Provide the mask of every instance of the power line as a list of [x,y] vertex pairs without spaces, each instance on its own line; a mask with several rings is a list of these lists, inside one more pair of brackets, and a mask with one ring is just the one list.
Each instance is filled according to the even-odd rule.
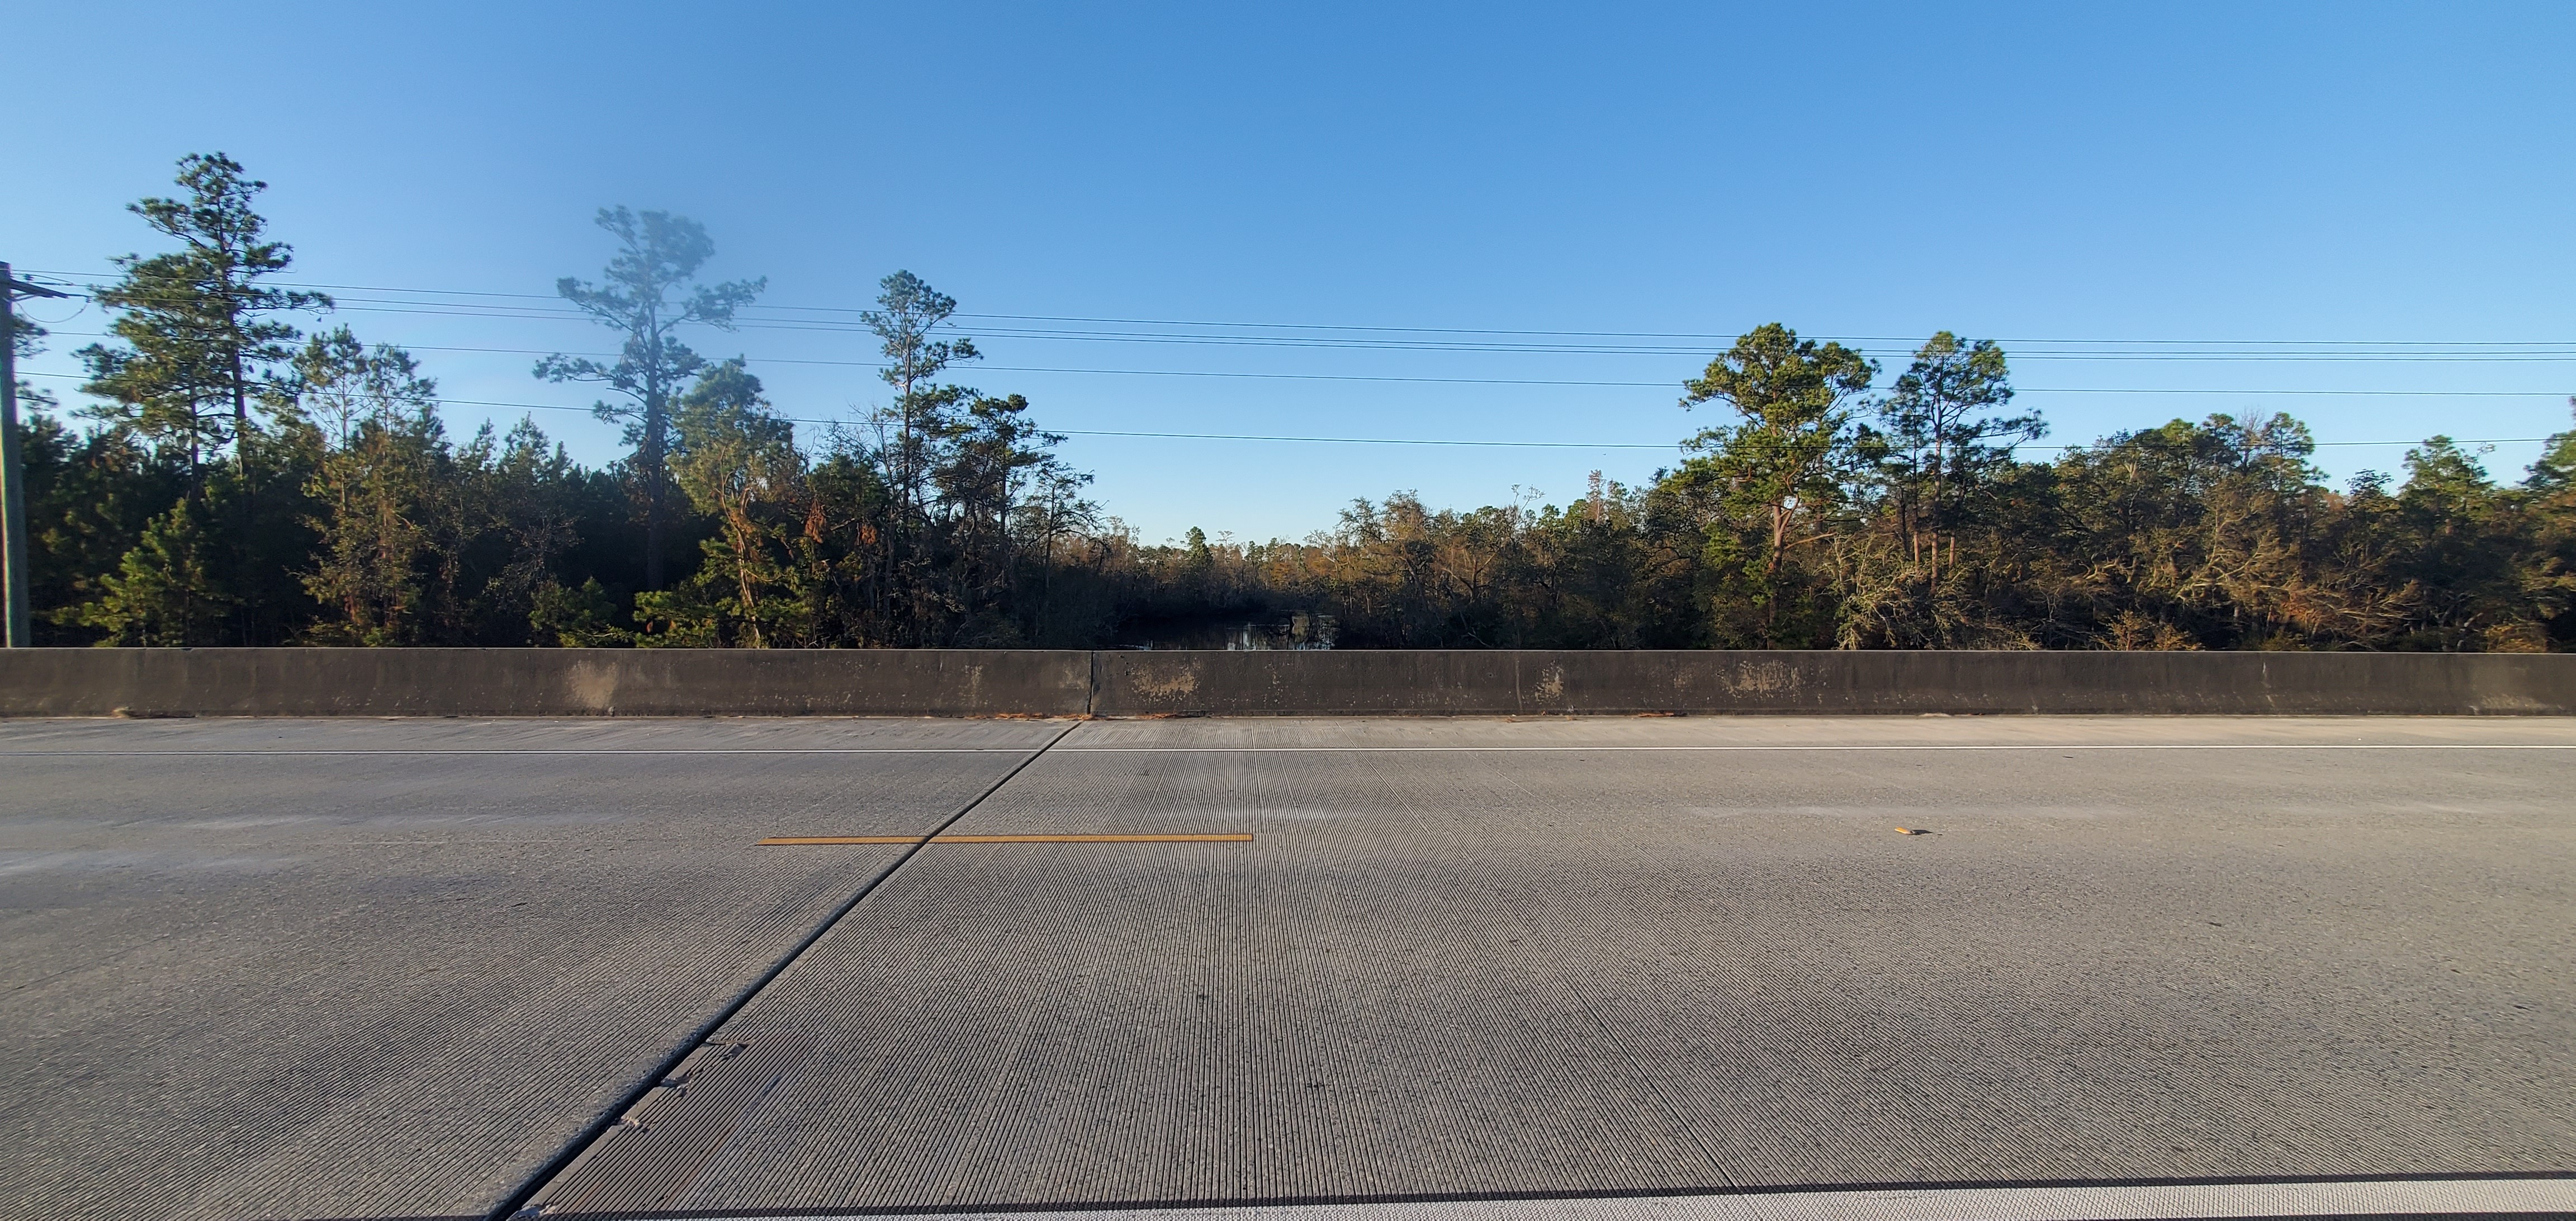
[[[1609,450],[1681,450],[1682,443],[1539,441],[1439,438],[1405,438],[1279,435],[1127,430],[1044,429],[1061,435],[1110,438],[1227,441],[1238,442]],[[594,408],[556,404],[438,398],[431,401],[442,407],[470,407],[593,413]],[[2389,447],[2421,445],[2421,440],[2391,441],[2317,441],[2313,445],[2345,447]],[[2515,437],[2507,438],[2453,438],[2454,444],[2471,445],[2548,442],[2552,437]],[[776,416],[784,422],[841,428],[860,423],[849,419]],[[2055,452],[2094,446],[2021,444],[2011,448]],[[67,374],[39,374],[54,377],[78,376]]]
[[[978,365],[974,369],[987,372],[1376,383],[1607,388],[1680,389],[1681,381],[1492,378],[1135,369]],[[2015,387],[2016,394],[2108,394],[2257,396],[2266,395],[2349,397],[2444,397],[2559,398],[2566,392],[2555,390],[2261,389],[2121,387],[2022,387]],[[509,355],[566,355],[615,360],[619,353],[442,345],[400,345],[411,351]],[[745,358],[747,363],[881,369],[888,366],[872,361],[761,357]],[[114,338],[104,332],[54,332],[71,338]],[[76,377],[72,374],[37,374],[41,376]]]
[[[2153,341],[2015,340],[2016,344],[2079,343],[2131,345],[2109,350],[2022,347],[2012,355],[2017,361],[2216,362],[2447,363],[2563,363],[2576,360],[2576,347],[2544,341],[2478,341],[2411,346],[2446,350],[2414,350],[2344,341],[2310,341],[2310,348],[2148,348]],[[981,337],[1046,342],[1145,344],[1369,352],[1431,352],[1479,355],[1540,355],[1636,358],[1681,356],[1697,359],[1711,354],[1709,345],[1667,346],[1350,339],[1288,335],[986,329]],[[591,316],[571,310],[459,308],[345,299],[334,304],[338,312],[520,321],[593,322]],[[739,317],[728,330],[857,335],[872,333],[854,324]],[[1893,360],[1911,355],[1908,348],[1862,348],[1863,355]],[[2312,350],[2329,344],[2339,350]]]
[[[2562,346],[2541,341],[2174,341],[2088,339],[1998,341],[2031,344],[2126,346],[2130,351],[2023,351],[2016,359],[2351,361],[2562,361],[2576,358],[2576,351],[2531,351]],[[1481,354],[1700,355],[1704,349],[1323,339],[1291,335],[1224,335],[1006,329],[990,335],[1018,339],[1285,347],[1334,350],[1443,351]],[[1676,389],[1679,381],[1450,377],[987,365],[982,371],[1048,374],[1453,385]],[[991,314],[959,317],[1004,321],[1065,322],[1099,325],[1330,331],[1403,334],[1729,340],[1729,336],[1682,333],[1511,330],[1254,323]],[[1063,430],[1067,436],[1294,443],[1602,449],[1675,449],[1662,444],[1288,436],[1107,430]],[[2557,391],[2159,388],[2151,387],[2021,387],[2020,393],[2352,397],[2494,398],[2558,397]],[[524,320],[591,320],[583,311],[560,306],[483,305],[396,299],[339,302],[350,311]],[[2135,350],[2183,343],[2327,347],[2426,347],[2496,349],[2470,352],[2168,351]],[[554,302],[544,295],[433,289],[403,289],[314,283],[292,287]],[[748,329],[859,333],[855,324],[752,320],[741,324]],[[879,361],[760,357],[760,364],[883,369]],[[553,350],[414,344],[413,350],[502,355],[550,355]],[[588,411],[560,405],[440,399],[446,405],[558,411]],[[772,306],[769,311],[858,313],[853,308]],[[2332,442],[2319,445],[2381,447],[2417,444],[2410,441]],[[784,417],[796,423],[839,426],[847,421]],[[1913,342],[1889,337],[1842,337],[1852,342]],[[2469,442],[2479,444],[2531,442],[2543,438],[2503,438]],[[65,332],[82,337],[113,337],[95,332]],[[2063,450],[2068,446],[2026,446],[2034,450]],[[586,353],[613,360],[617,353]]]
[[[1052,341],[1192,344],[1350,350],[1629,356],[1704,355],[1707,348],[1631,345],[1351,339],[1289,334],[1205,334],[1212,329],[1247,331],[1315,331],[1422,336],[1511,336],[1568,339],[1674,339],[1729,343],[1735,337],[1718,333],[1525,330],[1231,322],[1009,314],[959,314],[961,319],[1197,328],[1197,333],[1123,332],[1012,328],[986,332],[996,337]],[[2119,360],[2558,361],[2576,359],[2576,346],[2560,341],[2021,339],[1997,340],[2026,346],[2015,359]],[[459,302],[355,299],[340,303],[350,311],[529,320],[588,321],[586,312],[563,306],[482,306]],[[742,329],[864,333],[860,324],[807,319],[765,319],[762,314],[807,313],[857,314],[865,311],[847,306],[747,306]],[[560,298],[529,294],[296,283],[284,287],[552,301]],[[1914,338],[1885,336],[1808,336],[1837,342],[1915,344]],[[2263,350],[2280,349],[2452,349],[2447,351]],[[1906,348],[1877,353],[1902,357]],[[48,273],[92,281],[98,277]]]
[[[1363,325],[1355,324],[1254,322],[960,312],[957,318],[1118,325],[1225,327],[1243,329],[1318,330],[1424,334],[1475,334],[1626,338],[1700,339],[1732,342],[1738,335],[1712,332],[1648,332]],[[2048,339],[1998,338],[1997,343],[2070,343],[2168,345],[2193,344],[2293,344],[2383,346],[2564,346],[2571,341],[2293,340],[2178,340],[2111,338]],[[550,294],[296,282],[280,282],[280,287],[327,290],[483,297],[560,302],[561,296]],[[786,311],[854,314],[868,312],[868,307],[768,305],[753,308]],[[1920,336],[1809,336],[1841,342],[1920,343]],[[95,272],[21,272],[95,282],[103,278]],[[586,318],[580,311],[568,307],[555,312]]]
[[[1350,339],[1287,335],[980,329],[980,338],[1038,342],[1257,348],[1324,351],[1611,357],[1619,358],[1684,357],[1697,361],[1712,354],[1709,345],[1674,346],[1501,343],[1454,341]],[[2329,351],[2288,348],[2167,349],[2125,348],[2102,350],[2021,347],[2011,358],[2021,362],[2071,361],[2153,363],[2247,362],[2326,363],[2565,363],[2576,360],[2576,347],[2535,342],[2439,345],[2446,350],[2361,350],[2360,344]],[[590,316],[568,311],[503,311],[412,307],[408,305],[340,302],[340,312],[519,321],[591,322]],[[756,318],[738,319],[727,330],[850,335],[872,334],[860,326],[802,320],[769,321]],[[1911,348],[1861,348],[1863,356],[1900,360],[1911,355]]]

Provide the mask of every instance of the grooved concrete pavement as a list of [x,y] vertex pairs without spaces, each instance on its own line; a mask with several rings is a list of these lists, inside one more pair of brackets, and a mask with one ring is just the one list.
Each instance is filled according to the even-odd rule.
[[[1802,719],[1085,722],[952,828],[966,834],[1254,832],[1252,843],[938,844],[921,849],[718,1031],[539,1199],[606,1215],[1321,1200],[2053,1181],[2576,1171],[2576,722],[2542,720]],[[754,847],[761,836],[925,833],[1065,727],[1061,724],[850,720],[0,723],[0,1017],[20,1040],[0,1092],[0,1216],[293,1218],[475,1215],[499,1202],[904,849],[895,845]],[[1790,1215],[1748,1195],[1707,1215]],[[2504,1188],[2387,1199],[2516,1199]]]
[[[685,1179],[634,1177],[671,1159],[594,1153],[583,1210],[919,1209],[2047,1180],[2550,1172],[2576,1168],[2576,894],[2567,751],[2448,749],[2506,743],[2576,745],[2565,723],[1868,721],[1184,722],[1087,724],[958,824],[956,833],[1253,830],[1251,845],[941,845],[926,849],[716,1035],[753,1068],[693,1086],[725,1119],[688,1149]],[[656,1102],[664,1123],[687,1119],[685,1095]]]
[[0,1215],[19,1218],[305,1218],[476,1214],[490,1209],[901,850],[844,849],[829,857],[744,850],[757,829],[808,822],[928,830],[1055,733],[1053,725],[918,721],[0,722],[0,1021],[12,1034],[12,1069],[0,1084]]

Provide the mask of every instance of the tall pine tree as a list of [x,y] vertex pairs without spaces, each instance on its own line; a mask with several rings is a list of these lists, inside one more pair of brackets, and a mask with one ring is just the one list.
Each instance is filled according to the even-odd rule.
[[626,423],[626,442],[635,449],[633,474],[641,485],[647,521],[646,586],[657,591],[665,586],[666,529],[673,510],[668,462],[673,401],[707,363],[676,336],[681,327],[695,324],[731,330],[734,312],[758,297],[766,278],[699,285],[695,273],[713,255],[713,243],[699,222],[659,211],[635,213],[623,206],[599,211],[595,224],[617,237],[621,246],[596,285],[568,276],[557,281],[558,293],[597,321],[625,335],[621,354],[613,364],[559,354],[540,359],[534,374],[553,382],[578,381],[602,383],[629,399],[625,404],[598,403],[593,409],[602,418]]
[[300,331],[279,314],[330,309],[328,296],[264,283],[291,265],[291,247],[269,238],[253,200],[267,184],[247,178],[240,163],[218,153],[188,155],[178,165],[179,198],[148,197],[128,208],[180,248],[160,255],[117,257],[122,276],[92,298],[117,313],[110,329],[117,344],[92,344],[78,353],[90,371],[84,392],[102,401],[87,412],[185,459],[187,501],[156,521],[120,566],[121,574],[100,580],[101,598],[72,613],[79,621],[107,629],[112,639],[154,644],[263,643],[280,637],[294,589],[284,570],[303,543],[291,501],[300,482],[301,443],[272,439],[262,427],[259,410],[290,399],[282,368]]
[[251,468],[255,446],[242,443],[256,430],[252,409],[277,387],[276,366],[292,357],[299,330],[274,315],[331,308],[326,294],[267,286],[260,282],[291,265],[291,246],[265,238],[266,222],[251,206],[266,183],[245,178],[243,166],[221,153],[183,156],[176,179],[186,199],[148,197],[127,207],[156,231],[181,243],[179,250],[148,257],[130,254],[113,260],[124,272],[117,283],[93,293],[96,303],[119,312],[110,329],[123,346],[93,344],[79,351],[91,374],[84,392],[106,401],[95,414],[164,442],[183,445],[190,461],[192,495],[203,497],[203,466],[231,443],[246,488],[256,485]]

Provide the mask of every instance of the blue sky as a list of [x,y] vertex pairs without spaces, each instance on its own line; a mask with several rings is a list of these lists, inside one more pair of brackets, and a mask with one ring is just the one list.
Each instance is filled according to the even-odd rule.
[[[164,189],[179,154],[223,149],[272,184],[264,205],[303,282],[404,290],[342,293],[361,337],[412,345],[452,399],[578,407],[588,396],[529,377],[530,351],[602,349],[603,334],[572,320],[424,312],[404,301],[547,308],[540,298],[429,296],[421,290],[545,295],[559,274],[594,274],[609,251],[589,218],[604,203],[681,211],[710,227],[718,276],[768,275],[771,306],[861,308],[884,273],[907,267],[960,299],[988,359],[960,381],[1030,396],[1043,423],[1064,430],[1538,441],[1641,448],[1473,448],[1073,436],[1063,452],[1098,477],[1097,498],[1153,541],[1196,526],[1241,537],[1303,536],[1353,498],[1413,488],[1437,506],[1574,498],[1591,470],[1642,480],[1704,419],[1675,408],[1678,386],[1732,335],[1767,320],[1896,351],[1939,329],[2005,340],[2020,384],[2063,443],[2209,411],[2287,410],[2314,425],[2330,473],[2398,464],[2410,438],[2531,438],[2564,428],[2576,376],[2576,157],[2576,8],[2561,4],[1513,6],[707,5],[13,5],[0,257],[37,271],[97,274],[110,254],[155,248],[123,203]],[[882,397],[863,336],[781,307],[759,328],[697,337],[702,352],[750,357],[785,415],[846,419]],[[586,461],[614,456],[614,430],[571,410],[532,413]],[[30,309],[65,333],[32,369],[59,374],[99,316],[47,302]],[[1453,331],[1158,327],[1037,317]],[[2537,446],[2504,443],[2489,464],[2516,475]],[[519,409],[451,408],[458,429]]]

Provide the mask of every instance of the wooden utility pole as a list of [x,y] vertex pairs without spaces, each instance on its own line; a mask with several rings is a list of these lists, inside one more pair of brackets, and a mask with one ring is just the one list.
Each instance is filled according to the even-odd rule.
[[0,528],[0,568],[5,568],[6,647],[32,647],[31,571],[33,562],[26,522],[24,475],[21,461],[14,360],[15,336],[15,302],[24,297],[62,297],[67,294],[15,279],[8,262],[0,262]]

